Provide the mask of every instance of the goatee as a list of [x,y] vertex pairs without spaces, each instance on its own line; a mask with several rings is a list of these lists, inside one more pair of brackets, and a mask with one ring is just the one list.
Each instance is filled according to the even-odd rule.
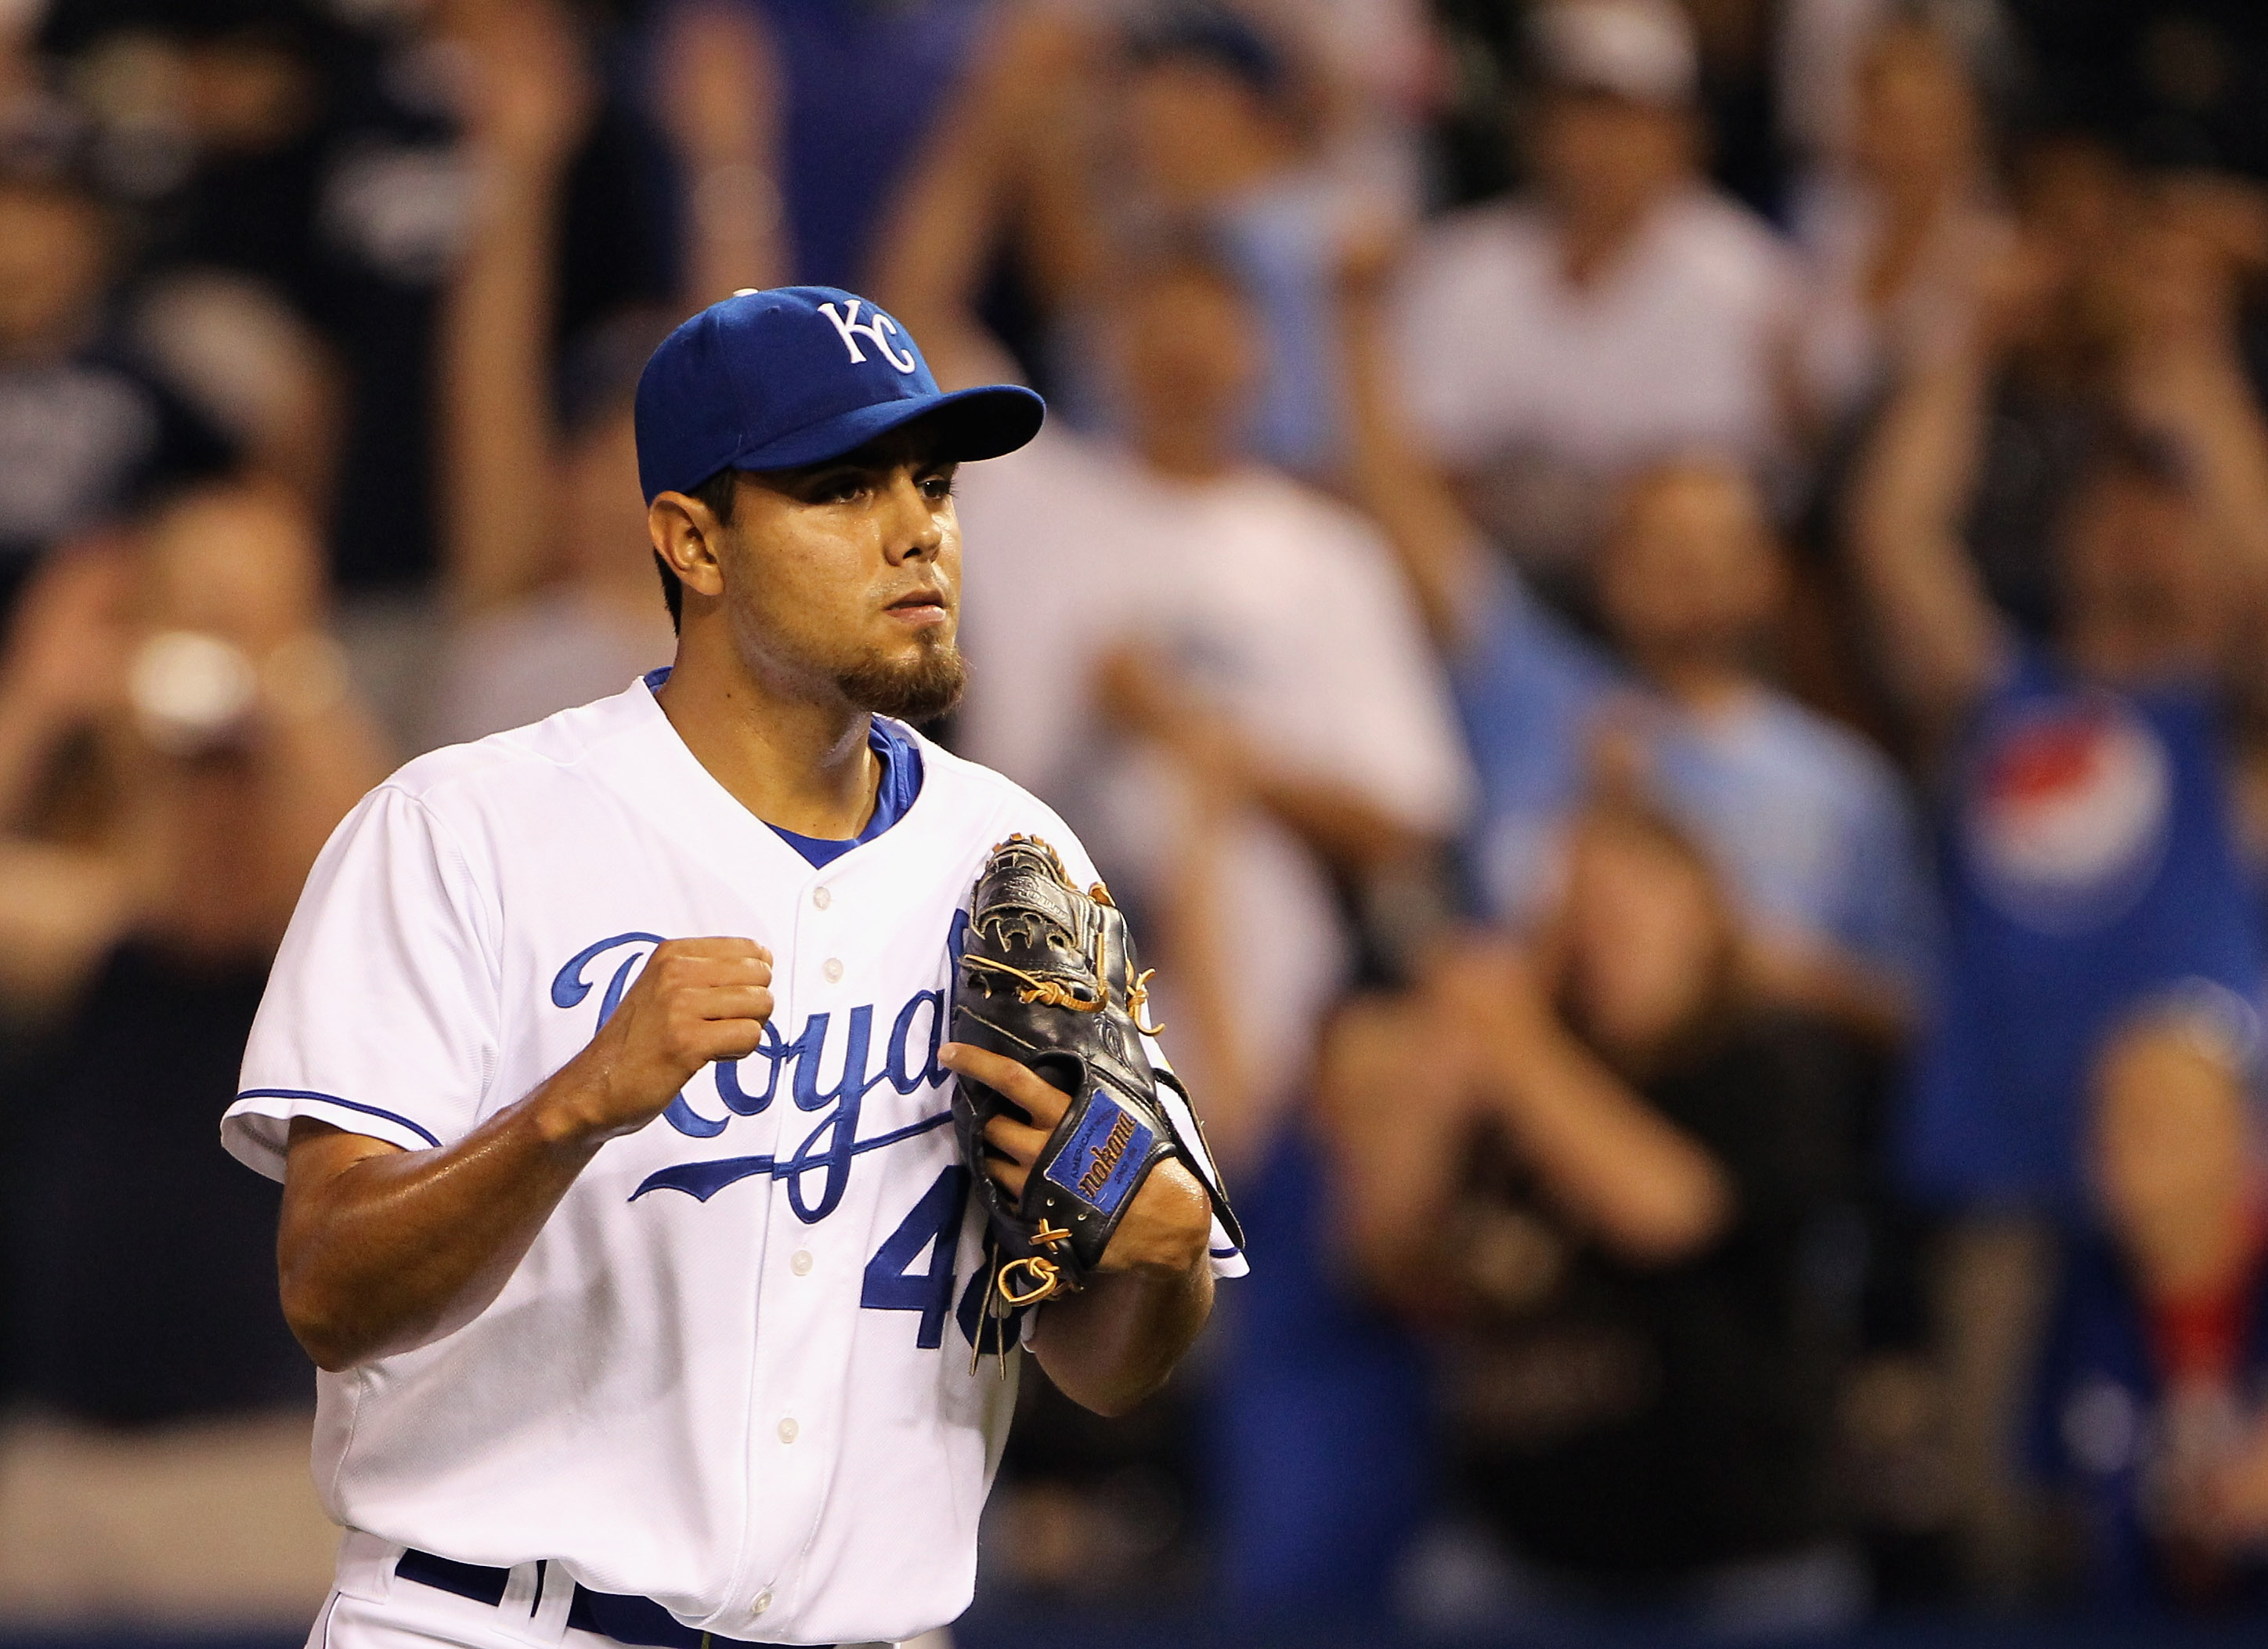
[[860,709],[918,725],[946,714],[959,702],[966,685],[968,672],[965,661],[952,641],[924,645],[914,660],[898,664],[869,658],[837,677],[837,685],[850,702]]

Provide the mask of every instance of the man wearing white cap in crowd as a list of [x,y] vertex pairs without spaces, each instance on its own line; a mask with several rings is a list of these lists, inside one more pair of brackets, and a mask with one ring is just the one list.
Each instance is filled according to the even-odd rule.
[[1530,38],[1542,85],[1525,132],[1533,192],[1447,218],[1420,240],[1395,304],[1394,334],[1406,401],[1425,447],[1448,466],[1475,517],[1549,593],[1583,602],[1583,560],[1613,484],[1638,462],[1702,449],[1749,463],[1771,458],[1785,425],[1777,387],[1798,300],[1793,260],[1764,221],[1708,186],[1697,169],[1697,55],[1690,26],[1672,0],[1557,0],[1535,12]]

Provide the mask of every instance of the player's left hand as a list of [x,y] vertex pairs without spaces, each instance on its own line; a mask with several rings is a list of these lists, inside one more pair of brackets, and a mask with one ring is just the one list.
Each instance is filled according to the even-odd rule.
[[[1160,1161],[1139,1187],[1102,1256],[1099,1269],[1103,1272],[1142,1269],[1188,1273],[1204,1259],[1211,1229],[1211,1204],[1202,1186],[1180,1161]],[[947,1042],[939,1050],[940,1062],[959,1075],[991,1088],[1027,1113],[1028,1124],[1003,1113],[985,1126],[985,1140],[993,1155],[986,1170],[1010,1194],[1020,1197],[1035,1162],[1069,1108],[1069,1098],[1027,1067],[1004,1056],[965,1044]]]

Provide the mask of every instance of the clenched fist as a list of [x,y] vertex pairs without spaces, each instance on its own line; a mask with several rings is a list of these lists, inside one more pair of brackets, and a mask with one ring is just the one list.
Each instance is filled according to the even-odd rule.
[[659,1115],[686,1083],[709,1063],[747,1057],[757,1048],[774,1007],[771,952],[744,937],[707,937],[664,941],[648,957],[644,967],[593,1040],[549,1087],[556,1124],[567,1135],[600,1141],[635,1132]]

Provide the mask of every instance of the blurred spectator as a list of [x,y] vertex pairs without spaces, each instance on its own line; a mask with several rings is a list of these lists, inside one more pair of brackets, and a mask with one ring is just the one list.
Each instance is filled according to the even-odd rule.
[[1784,0],[1776,9],[1776,111],[1782,146],[1799,172],[1845,170],[1852,163],[1858,124],[1862,63],[1873,41],[1902,26],[1919,26],[1948,47],[2004,116],[2020,112],[2021,49],[2003,0]]
[[[1258,370],[1248,303],[1231,273],[1182,243],[1121,270],[1107,337],[1131,415],[1126,448],[1101,448],[1052,431],[1024,456],[961,477],[960,509],[969,545],[963,636],[974,669],[957,735],[967,752],[1033,786],[1079,827],[1160,955],[1160,1012],[1197,1033],[1176,1041],[1225,1159],[1256,1163],[1305,1083],[1315,1024],[1357,960],[1334,882],[1360,885],[1447,837],[1460,818],[1467,780],[1441,685],[1387,547],[1360,517],[1242,456],[1241,418]],[[1200,977],[1246,953],[1271,957],[1275,984],[1262,998]]]
[[[1252,296],[1260,373],[1239,439],[1255,456],[1314,479],[1338,458],[1341,389],[1329,285],[1344,241],[1364,226],[1408,211],[1409,200],[1363,166],[1337,164],[1370,104],[1325,77],[1326,57],[1296,54],[1295,18],[1314,29],[1322,9],[1182,4],[1101,9],[1094,19],[1042,5],[1010,14],[999,48],[946,120],[931,162],[909,180],[875,273],[881,299],[926,339],[948,380],[999,371],[977,316],[1001,243],[1013,235],[1038,317],[1029,370],[1074,425],[1130,438],[1141,413],[1127,403],[1137,391],[1111,377],[1099,336],[1111,305],[1113,267],[1152,240],[1198,233],[1211,240]],[[1263,11],[1286,31],[1272,33],[1248,14]]]
[[[1744,958],[1774,1001],[1806,1006],[1891,1044],[1907,1029],[1931,965],[1934,929],[1918,828],[1895,771],[1875,748],[1771,685],[1756,662],[1786,607],[1786,570],[1753,482],[1724,465],[1692,463],[1649,470],[1631,484],[1601,562],[1601,610],[1627,662],[1668,709],[1656,726],[1637,721],[1659,794],[1682,823],[1709,847],[1751,931]],[[1490,711],[1477,678],[1470,699],[1477,746]]]
[[1634,779],[1704,844],[1743,907],[1747,967],[1778,999],[1808,1005],[1879,1039],[1896,1039],[1926,978],[1934,927],[1918,833],[1896,774],[1878,751],[1773,687],[1763,669],[1786,600],[1786,572],[1756,485],[1734,464],[1701,457],[1676,459],[1642,468],[1623,489],[1600,551],[1595,602],[1620,658],[1612,658],[1526,594],[1397,427],[1381,367],[1373,273],[1354,268],[1348,293],[1358,403],[1356,485],[1403,556],[1451,669],[1482,786],[1482,815],[1470,840],[1474,891],[1490,918],[1526,930],[1554,899],[1565,865],[1565,833],[1605,759],[1638,765]]
[[909,0],[882,7],[857,0],[711,0],[677,29],[664,61],[661,112],[686,159],[693,214],[756,244],[770,269],[696,273],[703,304],[725,296],[737,287],[787,281],[868,290],[882,214],[986,34],[998,0]]
[[[1116,32],[1070,7],[1032,4],[1002,6],[961,86],[938,116],[930,144],[899,187],[887,221],[875,235],[870,290],[924,342],[924,356],[946,388],[1020,375],[1053,395],[1056,388],[1039,336],[1095,280],[1098,211],[1084,174],[1103,119],[1102,70]],[[996,270],[1005,267],[1014,308],[1036,308],[1005,329],[988,309]],[[1055,427],[1062,427],[1061,409],[1050,406]]]
[[742,288],[782,285],[794,277],[780,176],[780,71],[755,4],[721,1],[674,6],[654,41],[647,98],[670,145],[681,184],[683,264],[679,284],[685,307],[704,306]]
[[[332,1537],[306,1483],[307,1366],[284,1326],[274,1294],[275,1197],[208,1172],[214,1116],[228,1103],[269,958],[318,847],[387,761],[322,622],[321,553],[306,517],[282,493],[232,488],[196,491],[154,517],[135,544],[60,558],[26,595],[0,675],[0,802],[10,833],[0,844],[0,944],[10,1008],[38,1025],[10,1088],[6,1214],[14,1392],[32,1408],[0,1436],[0,1594],[17,1609],[157,1608],[298,1614],[323,1592]],[[208,1473],[183,1498],[180,1474],[192,1460]],[[115,1446],[119,1427],[140,1428],[138,1451]]]
[[1892,360],[1915,339],[1959,320],[1949,309],[1970,297],[1979,264],[2007,254],[2012,230],[1994,203],[1983,111],[1955,45],[1925,21],[1896,20],[1871,39],[1859,60],[1848,166],[1822,171],[1802,203],[1795,233],[1815,263],[1818,277],[1804,337],[1803,374],[1815,411],[1835,423],[1845,422],[1880,396]]
[[1669,0],[1557,0],[1534,14],[1535,41],[1544,78],[1532,118],[1535,197],[1477,207],[1434,225],[1420,239],[1395,308],[1403,389],[1425,451],[1447,467],[1470,514],[1553,601],[1587,610],[1588,559],[1611,487],[1639,463],[1696,448],[1757,465],[1782,455],[1798,292],[1793,260],[1760,219],[1707,188],[1696,173],[1695,50],[1690,27]]
[[[63,0],[47,22],[49,40],[70,56],[109,144],[140,134],[166,152],[143,179],[156,311],[147,323],[195,365],[230,354],[210,333],[240,326],[250,291],[312,326],[337,379],[327,535],[342,629],[359,679],[401,738],[414,733],[431,664],[433,580],[441,568],[435,465],[438,308],[449,277],[486,200],[460,135],[465,108],[481,100],[477,64],[500,49],[552,50],[554,64],[580,83],[603,41],[563,0],[465,0],[326,9],[228,0],[200,8]],[[666,302],[674,296],[666,153],[625,97],[600,76],[593,111],[557,182],[562,334],[635,301]]]
[[[630,311],[583,339],[571,355],[556,440],[531,449],[532,464],[499,470],[492,499],[512,501],[521,518],[513,527],[535,537],[525,569],[535,580],[486,607],[467,603],[438,658],[424,742],[439,744],[482,737],[620,691],[631,678],[669,662],[675,649],[667,612],[655,578],[637,469],[631,406],[638,374],[674,320],[666,312]],[[528,474],[549,475],[549,509],[532,509],[516,483]],[[508,455],[501,430],[482,437],[490,461]]]
[[[1992,600],[2024,631],[2041,637],[2051,628],[2061,592],[2053,540],[2061,505],[2077,481],[2102,416],[2117,397],[2112,250],[2150,205],[2141,181],[2113,152],[2083,138],[2058,135],[2033,141],[2020,152],[2014,170],[2018,238],[2005,255],[1969,264],[1971,296],[1945,307],[1937,328],[1907,335],[1926,359],[1945,336],[1978,336],[1988,344],[1989,408],[1976,433],[1975,475],[1961,521],[1962,536]],[[1904,381],[1903,363],[1885,360],[1895,380]]]
[[111,210],[67,168],[47,173],[26,167],[0,169],[0,615],[48,550],[62,540],[103,528],[166,486],[218,473],[233,457],[225,440],[171,392],[120,335],[111,299],[117,254]]
[[456,268],[441,314],[442,484],[453,625],[437,662],[424,731],[431,743],[478,738],[619,691],[634,677],[668,662],[674,648],[647,540],[630,409],[638,373],[674,319],[671,312],[627,311],[577,340],[555,388],[551,344],[559,301],[556,266],[563,177],[593,111],[593,90],[557,19],[548,31],[535,17],[519,34],[491,40],[477,59],[483,92],[466,128],[466,148],[487,181],[487,205]]
[[1865,1599],[1855,1561],[1833,1542],[1827,1447],[1837,1349],[1808,1265],[1825,1218],[1850,1193],[1849,1142],[1857,1069],[1847,1044],[1819,1022],[1768,1011],[1742,988],[1737,921],[1712,869],[1671,824],[1625,801],[1589,809],[1573,832],[1565,898],[1532,950],[1477,940],[1443,950],[1415,994],[1356,1002],[1335,1025],[1322,1083],[1349,1246],[1372,1287],[1407,1313],[1435,1348],[1453,1533],[1421,1554],[1410,1601],[1439,1621],[1543,1615],[1642,1598],[1692,1610],[1719,1630],[1821,1628],[1853,1618]]
[[2249,1000],[2261,988],[2261,949],[2231,817],[2228,711],[2258,680],[2260,601],[2268,591],[2268,438],[2235,352],[2228,261],[2177,215],[2160,211],[2094,248],[2089,267],[2108,402],[2073,488],[2056,504],[2054,626],[2047,644],[2029,640],[1999,614],[1960,535],[1985,443],[1999,303],[1982,306],[1977,325],[1909,362],[1866,453],[1852,503],[1852,562],[1878,628],[1883,668],[1939,759],[1947,793],[1941,863],[1948,893],[1948,955],[1915,1078],[1901,1155],[1911,1183],[1931,1203],[1959,1211],[1940,1278],[1954,1445],[1982,1584],[2020,1585],[2028,1537],[2008,1482],[2010,1437],[2049,1278],[2041,1220],[2080,1215],[2083,1098],[2102,1038],[2135,1006],[2183,979],[2207,979]]
[[2108,1041],[2095,1076],[2088,1153],[2106,1229],[2075,1240],[2047,1351],[2033,1450],[2051,1484],[2074,1496],[2085,1586],[2099,1600],[2128,1607],[2152,1602],[2225,1607],[2256,1601],[2268,1589],[2268,1419],[2259,1404],[2268,1356],[2268,1205],[2264,1205],[2257,1097],[2259,1031],[2255,1007],[2208,987],[2193,987],[2143,1008]]
[[[2221,308],[2233,327],[2243,286],[2268,270],[2268,203],[2232,181],[2140,174],[2101,142],[2066,133],[2034,139],[2019,152],[2014,169],[2017,237],[2003,253],[1967,261],[1968,295],[1951,291],[1936,327],[1908,330],[1907,342],[1930,351],[1973,335],[1984,354],[1989,395],[1961,525],[1962,536],[1994,603],[2036,639],[2053,629],[2063,592],[2054,539],[2062,502],[2073,491],[2102,423],[2116,420],[2131,391],[2139,304],[2201,302]],[[2170,285],[2152,293],[2136,260],[2152,248],[2189,248],[2192,270],[2174,270]],[[1963,277],[1960,264],[1944,265],[1939,277],[1950,290]]]
[[1097,855],[1160,972],[1152,996],[1238,1193],[1250,1240],[1273,1255],[1268,1276],[1222,1321],[1207,1387],[1211,1556],[1233,1605],[1314,1608],[1351,1601],[1383,1582],[1388,1549],[1411,1515],[1421,1448],[1406,1353],[1337,1289],[1317,1252],[1326,1218],[1300,1126],[1319,1020],[1358,967],[1358,935],[1340,891],[1409,913],[1409,869],[1458,826],[1468,782],[1442,686],[1386,545],[1351,512],[1243,457],[1239,440],[1258,366],[1251,307],[1233,277],[1192,248],[1174,247],[1119,269],[1104,334],[1129,411],[1127,448],[1100,447],[1052,428],[1023,452],[959,478],[967,557],[962,638],[973,669],[956,736],[963,750],[1032,786],[1063,811]]
[[2198,974],[2249,996],[2259,985],[2259,959],[2228,818],[2224,707],[2257,669],[2257,603],[2268,582],[2268,435],[2230,345],[2224,276],[2211,250],[2161,225],[2125,251],[2124,427],[2106,432],[2062,514],[2058,543],[2062,609],[2051,647],[2029,643],[1997,616],[1956,536],[1984,404],[1984,352],[1971,343],[1913,370],[1881,421],[1854,500],[1852,544],[1895,683],[1941,752],[1954,792],[1945,866],[1952,885],[1952,947],[1944,1001],[1918,1087],[1914,1165],[1933,1190],[2072,1209],[2078,1200],[2079,1097],[2088,1046],[2120,1006],[2176,978]]
[[[1311,476],[1328,467],[1336,441],[1336,378],[1328,301],[1344,203],[1316,166],[1310,134],[1303,129],[1291,67],[1266,39],[1227,16],[1190,11],[1133,33],[1121,104],[1126,159],[1142,190],[1131,199],[1132,222],[1119,226],[1137,234],[1177,222],[1207,225],[1254,299],[1250,317],[1259,326],[1261,366],[1246,439],[1254,455]],[[1068,373],[1071,393],[1103,397],[1091,410],[1116,422],[1128,418],[1126,385],[1084,383]]]
[[152,5],[146,0],[60,0],[43,17],[44,44],[68,61],[66,121],[84,139],[87,168],[131,218],[132,267],[118,305],[123,326],[174,388],[241,447],[246,462],[297,490],[313,507],[327,503],[339,456],[336,374],[310,322],[289,302],[306,233],[291,194],[305,136],[322,114],[318,14],[278,0],[215,0],[193,7]]
[[1426,160],[1418,122],[1438,98],[1442,70],[1435,32],[1438,9],[1427,0],[1243,0],[1244,5],[1270,37],[1281,40],[1315,83],[1320,163],[1357,202],[1366,203],[1370,211],[1397,222],[1414,217],[1427,197]]

